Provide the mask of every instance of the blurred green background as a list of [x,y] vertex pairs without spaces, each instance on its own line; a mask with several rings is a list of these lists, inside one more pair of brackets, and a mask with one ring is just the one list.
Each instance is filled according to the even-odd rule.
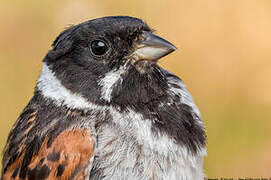
[[0,77],[1,81],[0,90],[0,97],[1,101],[0,108],[0,148],[3,149],[10,128],[31,97],[38,76],[42,66],[41,62],[55,37],[67,26],[97,17],[109,15],[127,15],[134,16],[144,19],[152,27],[157,30],[157,34],[165,38],[177,46],[179,50],[160,60],[160,65],[180,76],[186,83],[201,111],[207,129],[208,141],[208,155],[205,159],[205,172],[210,177],[266,177],[271,176],[271,87],[271,0],[265,0],[252,1],[246,0],[138,0],[134,1],[120,0],[111,1],[101,0],[97,1],[85,0],[60,0],[56,1],[50,0],[39,1],[33,0],[0,0]]

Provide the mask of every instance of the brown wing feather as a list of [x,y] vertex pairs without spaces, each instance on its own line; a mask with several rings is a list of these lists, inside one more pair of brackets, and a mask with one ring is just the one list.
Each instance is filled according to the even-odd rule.
[[84,111],[68,109],[68,108],[60,106],[56,106],[54,102],[49,99],[45,99],[38,93],[35,94],[15,123],[9,134],[3,155],[1,180],[12,179],[84,179],[89,176],[92,166],[92,162],[94,155],[96,140],[95,133],[90,130],[90,128],[84,128],[80,126],[81,121],[85,119],[86,115]]
[[[55,139],[50,147],[47,147],[48,137],[45,138],[38,153],[32,157],[31,161],[27,167],[27,174],[26,179],[83,179],[89,175],[91,169],[89,165],[92,163],[91,160],[94,155],[95,145],[95,138],[90,136],[91,132],[85,129],[80,129],[76,128],[71,130],[66,130],[59,134]],[[19,158],[8,167],[6,171],[3,175],[3,179],[20,179],[17,168],[22,164],[23,157],[28,155],[23,153]]]

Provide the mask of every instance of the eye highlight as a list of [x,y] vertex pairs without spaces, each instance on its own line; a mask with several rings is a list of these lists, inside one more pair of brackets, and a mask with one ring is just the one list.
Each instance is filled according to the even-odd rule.
[[100,40],[95,40],[91,42],[90,47],[93,54],[97,56],[101,56],[105,54],[108,50],[108,46],[107,45],[104,41]]

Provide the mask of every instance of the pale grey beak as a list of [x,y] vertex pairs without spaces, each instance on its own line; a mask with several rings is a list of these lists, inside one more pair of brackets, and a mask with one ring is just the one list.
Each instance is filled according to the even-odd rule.
[[166,40],[152,33],[148,32],[144,32],[143,35],[142,34],[144,40],[140,41],[136,47],[136,49],[133,54],[133,55],[136,59],[136,61],[143,60],[157,61],[159,59],[167,55],[177,49],[175,46]]

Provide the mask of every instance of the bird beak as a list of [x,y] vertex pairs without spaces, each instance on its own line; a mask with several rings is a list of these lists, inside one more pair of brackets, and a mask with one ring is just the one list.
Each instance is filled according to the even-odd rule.
[[145,60],[152,61],[156,62],[159,59],[169,54],[177,49],[175,46],[166,40],[152,33],[148,32],[144,32],[142,36],[143,38],[143,40],[139,41],[140,42],[136,45],[136,49],[133,53],[133,55],[136,61]]

